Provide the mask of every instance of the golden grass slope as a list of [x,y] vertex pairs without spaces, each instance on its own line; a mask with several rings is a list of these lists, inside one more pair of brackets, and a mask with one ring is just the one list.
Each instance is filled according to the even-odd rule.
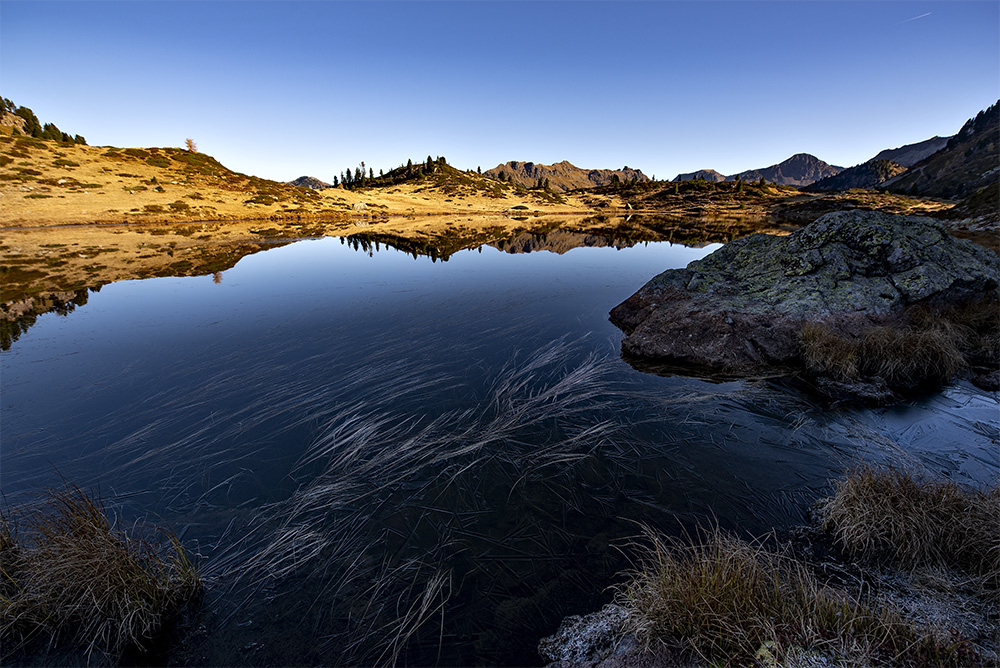
[[[370,214],[382,213],[392,215],[478,212],[499,213],[517,206],[533,211],[581,213],[588,207],[576,197],[556,199],[509,184],[502,184],[443,164],[444,178],[429,177],[388,187],[312,190],[233,172],[208,155],[175,148],[124,149],[70,144],[25,137],[0,136],[0,228],[76,224],[265,219],[284,220],[354,216],[354,204],[365,203]],[[605,198],[613,206],[616,198]]]

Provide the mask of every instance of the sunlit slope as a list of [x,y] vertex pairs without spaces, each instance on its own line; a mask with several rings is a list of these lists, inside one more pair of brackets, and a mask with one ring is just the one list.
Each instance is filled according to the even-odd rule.
[[26,137],[1,136],[0,145],[0,227],[106,222],[167,222],[246,219],[296,220],[307,217],[334,217],[358,214],[353,205],[364,203],[368,214],[451,213],[470,211],[502,211],[519,206],[534,210],[579,211],[583,206],[575,199],[500,183],[471,172],[463,172],[445,164],[419,172],[403,167],[356,187],[313,190],[234,172],[206,154],[175,148],[119,148],[97,147]]

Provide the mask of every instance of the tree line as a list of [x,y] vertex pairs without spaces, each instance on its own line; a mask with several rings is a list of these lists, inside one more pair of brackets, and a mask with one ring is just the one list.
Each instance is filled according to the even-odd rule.
[[53,123],[42,124],[30,108],[15,105],[10,99],[0,97],[0,116],[9,113],[19,117],[24,120],[24,129],[23,133],[15,126],[12,133],[16,136],[23,134],[35,138],[86,145],[87,143],[84,137],[78,134],[72,136],[62,131]]
[[388,186],[393,185],[434,173],[439,165],[442,166],[447,164],[446,159],[440,156],[435,159],[428,155],[425,162],[414,163],[411,158],[406,164],[385,173],[380,169],[378,177],[375,176],[373,168],[367,167],[363,160],[356,168],[348,168],[333,177],[333,185],[350,189],[373,186]]

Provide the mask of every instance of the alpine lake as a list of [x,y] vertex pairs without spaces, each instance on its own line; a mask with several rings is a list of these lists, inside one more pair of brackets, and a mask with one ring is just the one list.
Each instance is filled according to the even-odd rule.
[[[447,248],[380,235],[376,223],[343,235],[276,239],[195,276],[162,276],[92,285],[7,318],[2,356],[2,492],[8,505],[33,502],[43,490],[70,482],[100,495],[123,528],[139,520],[171,527],[200,565],[206,581],[204,597],[140,663],[179,665],[538,665],[537,643],[567,615],[591,612],[610,600],[632,562],[629,541],[647,526],[675,536],[709,525],[750,537],[808,522],[809,506],[830,492],[830,482],[858,462],[900,465],[970,483],[989,483],[1000,474],[998,397],[962,381],[908,402],[882,409],[826,405],[784,377],[737,381],[640,372],[620,356],[621,335],[607,313],[656,274],[703,257],[720,247],[719,238],[659,233],[636,238],[565,231],[556,222],[542,233],[522,232]],[[25,659],[31,664],[73,660],[55,654]],[[8,266],[13,237],[4,233]]]

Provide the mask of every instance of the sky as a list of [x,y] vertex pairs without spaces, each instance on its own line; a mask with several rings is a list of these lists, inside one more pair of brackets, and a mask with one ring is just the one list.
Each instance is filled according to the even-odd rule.
[[1000,2],[818,1],[468,1],[144,2],[65,2],[0,0],[0,94],[71,134],[82,134],[91,145],[183,147],[186,138],[235,171],[283,181],[307,174],[327,181],[363,161],[377,172],[432,155],[462,169],[489,168],[510,160],[550,164],[564,159],[586,169],[632,167],[663,180],[703,168],[729,174],[774,164],[802,151],[843,168],[863,162],[883,149],[956,133],[966,119],[1000,99]]

